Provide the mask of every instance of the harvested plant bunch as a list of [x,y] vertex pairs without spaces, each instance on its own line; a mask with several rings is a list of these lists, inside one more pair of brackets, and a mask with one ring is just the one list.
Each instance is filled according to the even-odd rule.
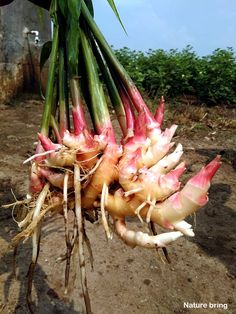
[[[54,26],[53,38],[51,46],[49,71],[43,116],[35,154],[26,161],[31,161],[30,188],[28,199],[21,204],[29,209],[28,213],[18,225],[23,229],[11,242],[16,246],[20,241],[31,236],[33,243],[33,251],[28,280],[28,300],[29,308],[33,312],[31,299],[32,277],[39,253],[40,223],[48,211],[64,215],[66,244],[67,248],[65,259],[67,259],[65,281],[67,289],[69,274],[71,253],[78,242],[82,285],[87,312],[91,313],[85,274],[83,250],[83,239],[90,248],[84,227],[84,218],[94,223],[100,215],[107,237],[111,239],[113,229],[123,241],[132,247],[139,246],[150,248],[164,248],[182,235],[194,236],[192,226],[185,221],[186,217],[195,212],[208,201],[208,191],[211,180],[221,163],[219,155],[182,187],[179,180],[186,168],[185,163],[180,161],[183,153],[183,145],[172,142],[177,126],[173,125],[165,130],[161,129],[164,113],[164,98],[162,97],[155,114],[151,113],[133,82],[117,59],[98,28],[93,18],[92,1],[74,0],[66,1],[52,0],[50,11]],[[125,223],[128,216],[139,218],[142,223],[151,223],[153,234],[129,230]],[[113,105],[122,134],[121,138],[114,131],[109,112],[109,104]],[[69,236],[68,211],[74,211],[74,232],[72,237]],[[170,231],[155,235],[153,225],[155,224]],[[89,110],[92,127],[84,110]],[[46,60],[43,48],[41,66]],[[113,222],[111,231],[107,214]]]

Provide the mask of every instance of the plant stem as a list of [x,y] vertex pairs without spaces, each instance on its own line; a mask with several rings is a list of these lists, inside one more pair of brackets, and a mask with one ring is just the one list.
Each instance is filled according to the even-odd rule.
[[72,101],[73,108],[72,109],[73,122],[74,126],[74,131],[75,135],[77,135],[81,133],[84,129],[87,129],[87,125],[84,114],[83,106],[83,102],[80,90],[79,84],[79,80],[78,76],[77,78],[73,77],[75,78],[70,79],[70,89]]
[[95,37],[98,44],[107,61],[112,67],[115,73],[120,79],[124,85],[135,107],[138,112],[144,111],[147,117],[149,123],[154,122],[154,120],[140,93],[134,83],[116,57],[113,51],[105,39],[103,35],[96,24],[83,0],[82,2],[81,11],[83,16],[92,32]]
[[64,134],[64,133],[68,128],[68,122],[67,109],[69,105],[68,103],[68,99],[67,76],[65,65],[64,47],[60,47],[59,56],[59,131],[62,138]]
[[132,132],[134,129],[134,114],[131,101],[126,91],[122,85],[122,83],[118,82],[117,81],[118,90],[119,88],[120,97],[121,97],[125,112],[127,124],[127,128],[128,132]]
[[[94,40],[93,43],[93,47],[97,62],[101,71],[108,90],[109,95],[118,120],[124,136],[128,135],[127,134],[126,119],[126,113],[123,105],[122,100],[117,89],[109,69],[103,56],[98,46]],[[94,39],[93,35],[91,38]]]
[[41,134],[48,136],[49,132],[50,119],[51,115],[53,99],[54,95],[54,91],[56,72],[58,54],[59,30],[57,25],[55,25],[54,28],[53,36],[52,49],[50,59],[49,67],[47,84],[45,100],[44,108],[41,125]]
[[114,131],[111,122],[107,105],[105,95],[103,89],[102,83],[100,82],[98,74],[96,61],[93,54],[92,49],[85,34],[81,28],[81,40],[83,56],[84,61],[87,74],[88,82],[88,87],[90,92],[91,110],[92,118],[94,126],[98,134],[102,134],[101,133],[106,130],[110,130],[109,131],[110,140],[115,141]]
[[59,131],[58,124],[55,119],[55,118],[51,113],[50,126],[51,126],[53,131],[54,131],[57,141],[57,143],[61,144],[62,142],[61,135]]

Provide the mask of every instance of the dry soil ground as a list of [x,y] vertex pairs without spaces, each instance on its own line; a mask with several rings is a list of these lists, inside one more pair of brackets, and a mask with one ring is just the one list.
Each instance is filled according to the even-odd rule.
[[[185,159],[188,165],[187,177],[199,170],[202,165],[219,153],[223,154],[223,163],[213,182],[210,192],[210,202],[196,214],[196,237],[192,238],[182,237],[168,248],[171,264],[163,263],[155,250],[126,247],[115,235],[112,241],[107,242],[101,224],[87,224],[87,231],[91,242],[95,260],[93,272],[87,263],[88,283],[93,312],[97,314],[146,313],[236,313],[236,293],[235,289],[236,265],[236,176],[236,138],[235,129],[229,127],[227,121],[235,119],[235,109],[216,111],[217,117],[223,119],[224,123],[220,125],[207,118],[203,109],[201,121],[189,122],[188,132],[184,137],[182,129],[175,141],[183,142],[185,149]],[[19,200],[27,191],[27,181],[28,167],[21,164],[33,152],[33,143],[36,139],[38,124],[34,121],[40,121],[42,106],[41,101],[32,96],[19,98],[11,104],[0,107],[0,162],[0,203],[4,204],[14,201],[11,188]],[[79,280],[78,262],[74,259],[69,293],[64,295],[64,272],[65,264],[56,259],[65,252],[63,218],[59,216],[46,218],[43,225],[41,251],[35,275],[33,293],[38,314],[83,313],[83,302]],[[27,272],[31,256],[31,245],[29,241],[19,247],[17,258],[16,279],[12,272],[13,251],[0,258],[0,312],[23,314],[28,313],[25,299]],[[12,218],[11,210],[0,209],[0,248],[3,253],[14,235],[18,232],[17,227]],[[191,309],[184,306],[188,303],[207,303],[207,309]],[[221,309],[209,309],[212,304]],[[143,228],[138,221],[131,223]],[[190,112],[184,111],[181,120]]]

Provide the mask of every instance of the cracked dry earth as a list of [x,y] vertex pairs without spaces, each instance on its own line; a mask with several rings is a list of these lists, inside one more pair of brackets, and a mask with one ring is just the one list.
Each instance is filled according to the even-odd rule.
[[[214,179],[210,192],[210,202],[196,214],[195,238],[182,237],[168,247],[171,264],[162,262],[162,254],[152,250],[126,247],[114,234],[113,240],[107,242],[101,224],[86,224],[87,233],[90,239],[94,256],[94,270],[92,271],[88,260],[87,267],[88,285],[94,314],[148,313],[236,313],[235,283],[236,271],[236,160],[236,135],[233,129],[218,129],[212,138],[212,129],[204,127],[198,133],[194,130],[184,136],[180,135],[175,139],[184,145],[185,151],[184,158],[189,166],[185,178],[192,175],[217,154],[223,153],[223,164]],[[28,167],[21,164],[33,151],[33,146],[39,126],[35,121],[40,121],[43,103],[35,96],[28,95],[17,98],[12,104],[0,106],[0,144],[0,205],[14,201],[11,189],[19,200],[27,193]],[[43,224],[40,254],[34,280],[33,294],[37,309],[36,313],[45,314],[59,313],[70,314],[83,313],[83,300],[79,277],[79,268],[77,258],[73,257],[69,293],[64,295],[64,275],[65,263],[57,260],[65,251],[63,218],[59,216],[47,216]],[[0,257],[0,313],[13,313],[22,314],[29,313],[25,301],[27,272],[31,257],[31,242],[19,245],[17,257],[16,279],[12,272],[13,251]],[[0,252],[4,251],[11,239],[18,231],[12,217],[11,209],[0,209]],[[207,308],[198,310],[185,307],[187,303],[207,303]],[[130,221],[131,228],[145,229],[138,220]],[[222,308],[210,309],[210,303]],[[227,304],[227,310],[221,307]],[[194,223],[193,217],[188,220]],[[169,127],[172,121],[168,121]]]

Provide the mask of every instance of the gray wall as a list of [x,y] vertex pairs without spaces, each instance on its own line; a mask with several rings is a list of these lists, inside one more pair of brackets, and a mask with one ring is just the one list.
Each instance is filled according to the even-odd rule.
[[[50,29],[50,20],[47,11],[44,10],[25,0],[16,0],[9,5],[0,8],[0,104],[7,102],[19,92],[23,90],[31,91],[33,92],[39,90],[39,58],[41,45],[50,39],[51,30]],[[24,33],[26,29],[39,31],[39,35],[40,41],[38,45],[34,42],[35,37],[36,36]]]

